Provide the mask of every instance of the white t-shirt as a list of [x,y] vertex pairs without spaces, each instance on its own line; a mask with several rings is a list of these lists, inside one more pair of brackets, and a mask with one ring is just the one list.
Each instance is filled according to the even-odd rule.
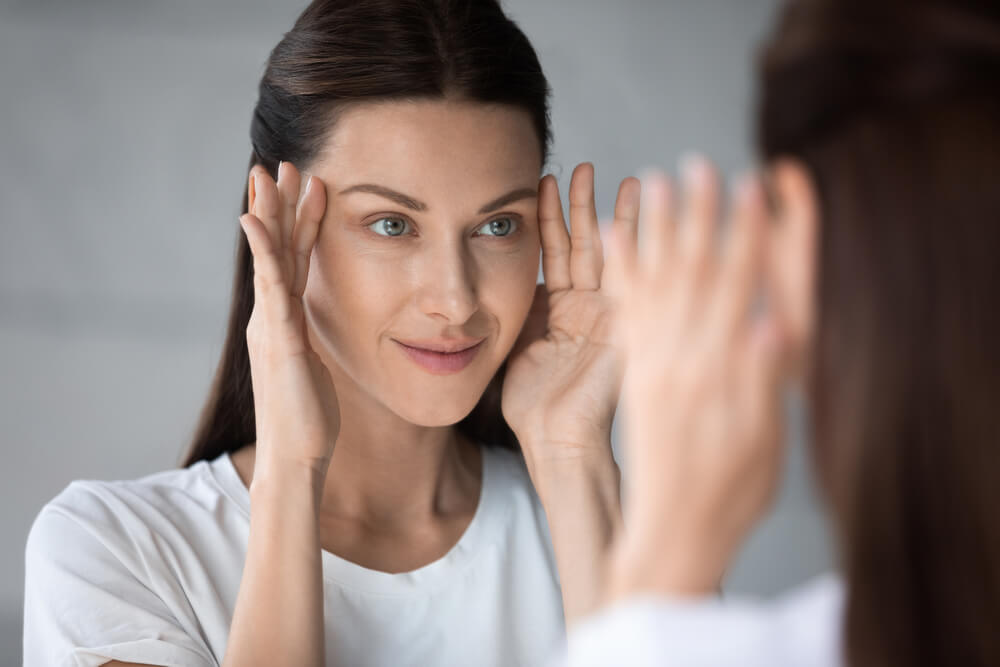
[[827,573],[771,601],[708,598],[690,599],[638,596],[625,600],[580,622],[569,632],[568,651],[560,650],[550,663],[551,667],[603,667],[610,665],[625,667],[838,667],[843,664],[841,644],[844,589],[841,578]]
[[[222,663],[246,553],[249,528],[249,493],[226,454],[214,460],[129,481],[74,481],[42,509],[31,528],[26,547],[24,654],[25,666],[97,666],[111,659],[183,667],[206,667]],[[368,665],[476,667],[541,664],[564,637],[563,612],[557,573],[545,516],[519,454],[484,447],[481,497],[473,518],[457,544],[441,559],[411,572],[392,574],[365,568],[326,551],[322,551],[327,664],[348,667]]]

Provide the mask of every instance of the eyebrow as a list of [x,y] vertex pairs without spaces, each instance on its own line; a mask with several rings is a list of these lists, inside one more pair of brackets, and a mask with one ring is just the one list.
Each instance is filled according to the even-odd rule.
[[[429,208],[426,204],[407,195],[380,185],[368,183],[362,183],[351,186],[340,191],[339,195],[343,195],[355,192],[365,192],[384,197],[410,209],[416,211],[425,211]],[[537,198],[537,189],[524,187],[514,190],[487,203],[477,213],[481,215],[489,213],[516,201],[529,198]]]

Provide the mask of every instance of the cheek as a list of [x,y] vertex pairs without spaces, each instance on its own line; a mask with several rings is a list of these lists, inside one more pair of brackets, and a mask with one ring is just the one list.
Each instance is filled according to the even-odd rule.
[[342,239],[334,240],[330,235],[316,246],[311,261],[309,276],[304,297],[315,329],[313,333],[323,338],[323,347],[343,366],[355,366],[358,360],[371,353],[364,345],[374,343],[380,330],[397,304],[403,291],[400,287],[399,263],[360,252]]
[[486,278],[480,286],[480,297],[484,308],[496,317],[500,325],[500,337],[498,344],[502,347],[507,347],[513,344],[522,327],[533,302],[538,276],[539,256],[537,252],[525,252],[515,259],[509,257],[496,262],[485,271]]

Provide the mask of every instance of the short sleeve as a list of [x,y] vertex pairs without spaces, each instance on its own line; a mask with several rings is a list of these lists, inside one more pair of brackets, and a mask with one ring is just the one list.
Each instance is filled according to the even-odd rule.
[[774,667],[786,663],[775,662],[768,625],[761,616],[742,609],[734,609],[717,600],[683,601],[640,597],[625,601],[578,624],[569,635],[567,647],[552,664],[562,667],[587,667],[612,664],[633,667],[664,667],[677,665],[707,667],[721,667],[725,665],[740,665],[746,667]]
[[117,557],[109,544],[114,538],[83,525],[64,509],[50,503],[37,515],[28,537],[25,555],[24,661],[25,667],[94,667],[112,660],[176,667],[214,667],[217,663],[203,642],[184,630],[163,600]]
[[836,576],[824,575],[772,601],[766,602],[745,599],[689,598],[637,595],[596,613],[577,624],[570,633],[567,644],[551,660],[550,667],[594,667],[610,664],[633,667],[720,667],[734,665],[745,667],[838,667],[843,664],[840,642],[844,587]]

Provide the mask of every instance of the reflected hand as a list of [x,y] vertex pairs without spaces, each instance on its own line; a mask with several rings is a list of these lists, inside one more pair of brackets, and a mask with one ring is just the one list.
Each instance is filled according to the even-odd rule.
[[781,457],[781,348],[774,316],[753,311],[755,293],[764,282],[767,223],[762,187],[755,178],[743,180],[731,208],[732,223],[720,253],[715,248],[718,191],[714,169],[703,159],[689,165],[679,228],[675,224],[668,180],[662,174],[643,183],[643,246],[637,249],[633,238],[612,237],[610,262],[622,287],[620,320],[628,364],[623,385],[623,419],[627,488],[625,534],[616,546],[612,576],[612,598],[632,592],[711,593],[753,522],[761,515],[775,489]]

